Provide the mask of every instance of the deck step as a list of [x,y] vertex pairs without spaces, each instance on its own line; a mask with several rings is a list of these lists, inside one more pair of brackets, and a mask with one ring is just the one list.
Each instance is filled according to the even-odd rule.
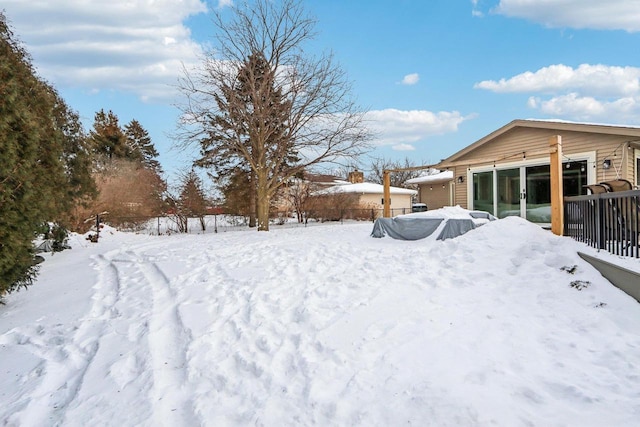
[[577,252],[579,256],[589,263],[595,268],[608,280],[615,286],[631,296],[640,302],[640,273],[635,272],[620,266],[614,264],[580,252]]

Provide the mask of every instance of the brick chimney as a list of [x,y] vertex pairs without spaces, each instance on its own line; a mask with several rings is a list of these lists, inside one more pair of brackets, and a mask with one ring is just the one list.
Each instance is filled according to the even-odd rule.
[[363,172],[357,170],[353,170],[355,171],[350,172],[348,177],[348,181],[353,184],[358,183],[363,183],[364,181],[364,177]]

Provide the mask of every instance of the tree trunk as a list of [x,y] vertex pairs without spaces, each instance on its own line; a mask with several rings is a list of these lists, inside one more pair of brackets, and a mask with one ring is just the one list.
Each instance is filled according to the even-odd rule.
[[256,174],[257,176],[257,186],[256,190],[257,202],[257,213],[258,231],[269,231],[269,213],[270,201],[269,190],[267,186],[267,173],[265,169]]
[[252,170],[250,173],[249,184],[250,188],[249,193],[249,227],[252,228],[256,227],[256,213],[257,207],[256,186],[257,188],[256,182],[256,178],[255,174]]

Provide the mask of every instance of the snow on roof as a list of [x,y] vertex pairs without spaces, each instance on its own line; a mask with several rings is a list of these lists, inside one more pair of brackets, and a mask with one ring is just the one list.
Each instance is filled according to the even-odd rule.
[[[383,194],[384,190],[383,185],[374,183],[366,183],[346,184],[338,185],[316,192],[317,195],[341,193],[372,194]],[[398,195],[402,194],[411,195],[416,195],[418,191],[409,189],[396,187],[390,187],[390,193]]]
[[577,121],[573,121],[562,119],[541,119],[530,118],[526,119],[521,119],[521,121],[526,122],[533,122],[554,123],[558,123],[578,125],[600,126],[609,127],[625,128],[636,129],[640,129],[640,126],[636,125],[622,124],[609,123],[593,122]]
[[439,173],[435,174],[418,177],[407,180],[406,183],[411,184],[431,183],[434,182],[448,181],[453,179],[453,171],[444,171]]

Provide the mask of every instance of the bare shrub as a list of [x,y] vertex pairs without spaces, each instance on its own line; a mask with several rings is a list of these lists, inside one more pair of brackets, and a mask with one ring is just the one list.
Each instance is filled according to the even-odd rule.
[[74,212],[75,230],[81,232],[85,231],[92,225],[85,223],[85,219],[91,217],[97,213],[108,212],[104,217],[104,221],[115,227],[135,228],[135,226],[145,222],[150,218],[162,214],[165,207],[163,196],[166,186],[161,177],[153,170],[143,167],[140,163],[126,160],[112,160],[99,172],[95,173],[94,177],[98,191],[98,197],[84,206],[78,206]]

